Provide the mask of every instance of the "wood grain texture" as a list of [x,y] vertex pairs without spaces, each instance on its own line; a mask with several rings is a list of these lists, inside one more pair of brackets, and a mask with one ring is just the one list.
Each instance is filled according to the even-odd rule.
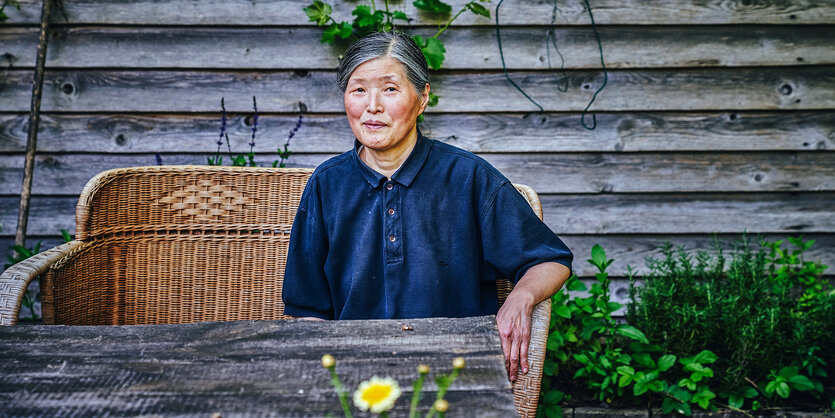
[[[835,203],[835,193],[830,192],[806,193],[757,193],[735,194],[694,193],[680,194],[613,194],[591,195],[541,195],[545,222],[557,235],[574,234],[668,234],[753,233],[781,233],[786,234],[829,233],[835,229],[835,213],[831,209]],[[77,197],[33,196],[30,217],[30,234],[37,236],[56,234],[62,229],[74,232],[74,216]],[[0,221],[4,225],[0,236],[9,236],[16,222],[18,196],[0,197]]]
[[[244,25],[269,25],[278,24],[311,25],[302,9],[313,2],[309,0],[256,1],[236,0],[204,0],[197,2],[185,0],[166,0],[151,2],[139,0],[75,0],[65,5],[70,22],[103,24]],[[803,0],[799,1],[771,0],[752,2],[741,0],[691,0],[687,1],[659,0],[649,2],[638,0],[595,0],[592,4],[595,21],[599,24],[644,24],[662,22],[669,24],[810,24],[831,23],[835,12],[835,5],[825,0]],[[550,25],[553,7],[550,2],[539,0],[521,0],[510,4],[503,5],[500,11],[500,22],[507,25]],[[560,12],[556,16],[556,25],[589,25],[589,17],[582,0],[568,0],[559,3]],[[10,22],[34,24],[38,21],[40,10],[36,0],[21,0],[22,11],[9,10]],[[411,1],[404,1],[400,4],[393,2],[394,9],[400,10],[417,19],[414,23],[438,25],[450,18],[416,11]],[[335,20],[350,20],[355,2],[328,1],[333,7]],[[492,25],[494,20],[465,13],[456,21],[456,25]],[[454,11],[460,10],[468,0],[448,0]],[[487,6],[493,16],[496,2]],[[60,13],[52,20],[60,24]]]
[[[744,152],[722,153],[700,153],[571,153],[549,154],[483,154],[484,158],[512,181],[530,186],[539,193],[703,192],[798,191],[835,191],[835,152]],[[155,165],[155,156],[148,154],[115,155],[111,154],[39,154],[36,159],[36,171],[33,193],[43,195],[73,195],[78,193],[93,176],[107,169],[134,166]],[[8,185],[3,194],[18,193],[22,156],[0,156],[0,184]],[[166,165],[205,164],[208,153],[203,155],[188,154],[160,155]],[[316,167],[333,154],[295,154],[288,161],[288,166]],[[276,154],[258,154],[256,161],[262,166],[269,166],[279,158]],[[228,162],[230,158],[224,154],[224,159]]]
[[[314,71],[275,72],[121,71],[90,70],[86,71],[51,71],[46,74],[43,96],[43,111],[100,112],[140,111],[145,112],[216,112],[218,99],[225,96],[228,111],[245,112],[250,111],[252,94],[259,96],[259,109],[265,112],[296,112],[301,101],[312,112],[342,112],[342,102],[334,83],[334,73]],[[835,108],[835,66],[756,69],[666,70],[609,71],[607,88],[597,98],[592,111],[712,110],[794,110]],[[433,78],[433,87],[443,99],[431,112],[479,112],[534,111],[538,109],[513,88],[501,73],[445,73]],[[585,108],[593,93],[603,81],[603,74],[595,71],[572,71],[567,73],[568,92],[559,94],[560,77],[550,73],[516,72],[512,78],[548,111],[579,111]],[[9,70],[0,82],[0,111],[24,112],[29,98],[30,73],[22,70]]]
[[549,195],[541,196],[545,221],[557,234],[593,234],[644,233],[689,234],[702,233],[784,233],[831,232],[835,227],[835,213],[831,209],[835,203],[835,193],[767,193],[721,194],[669,194]]
[[[399,415],[407,411],[416,364],[428,364],[434,373],[450,373],[452,358],[462,355],[468,363],[450,388],[448,399],[456,416],[515,416],[515,406],[506,373],[494,316],[470,318],[369,321],[243,321],[154,326],[111,326],[79,327],[63,326],[7,327],[0,328],[0,348],[5,354],[0,370],[4,378],[0,386],[0,415],[28,415],[34,412],[47,415],[124,415],[230,414],[277,414],[283,416],[322,416],[328,412],[339,413],[339,403],[330,382],[330,374],[319,365],[322,354],[332,354],[337,360],[337,370],[348,391],[373,375],[396,378],[404,393],[395,410]],[[425,399],[433,399],[437,386],[427,378]],[[402,324],[410,324],[414,331],[402,331]],[[428,410],[425,400],[420,410]]]
[[[713,248],[713,236],[706,234],[694,234],[678,235],[661,233],[656,235],[640,234],[627,235],[619,234],[580,235],[572,234],[558,234],[574,254],[574,273],[583,278],[593,278],[598,269],[584,261],[589,258],[591,249],[595,244],[599,244],[606,250],[608,258],[615,260],[608,270],[612,277],[626,277],[627,266],[631,266],[640,274],[646,271],[645,258],[650,256],[657,257],[661,255],[659,247],[667,240],[674,246],[684,246],[688,251],[709,250]],[[806,260],[821,263],[827,266],[826,274],[835,275],[835,234],[828,233],[802,233],[804,239],[815,240],[815,244],[803,254]],[[29,236],[27,244],[31,248],[40,241],[42,251],[63,243],[58,230],[45,232],[50,235]],[[726,250],[731,250],[735,242],[741,239],[742,234],[718,234],[716,237]],[[796,236],[801,234],[762,234],[763,238],[770,241],[784,240],[784,248],[789,245],[786,240],[786,236]],[[0,236],[0,252],[10,249],[14,241],[12,236]],[[749,238],[757,242],[757,234],[749,234]],[[626,298],[625,293],[621,298]]]
[[[583,129],[578,113],[510,114],[434,114],[427,117],[421,128],[425,135],[477,153],[512,152],[602,152],[667,151],[718,151],[835,150],[835,113],[828,111],[796,111],[792,112],[621,113],[597,113],[598,127],[593,131]],[[176,114],[109,114],[73,115],[52,113],[42,115],[38,147],[40,152],[141,153],[183,153],[190,152],[215,153],[220,114],[202,115]],[[343,114],[327,115],[303,115],[303,124],[291,143],[290,150],[301,153],[339,153],[351,148],[354,137]],[[258,147],[263,153],[283,142],[298,119],[297,114],[263,115],[259,119]],[[24,152],[29,117],[25,114],[0,114],[0,152]],[[239,153],[248,152],[248,138],[251,132],[251,122],[246,115],[231,115],[227,127],[233,151]]]
[[[344,50],[341,46],[322,45],[320,41],[322,30],[318,28],[285,28],[89,27],[65,27],[52,28],[47,63],[48,68],[198,68],[221,69],[308,69],[330,70],[338,66],[337,56]],[[810,26],[799,30],[795,27],[691,26],[660,26],[656,27],[601,27],[599,31],[604,47],[605,64],[609,68],[776,66],[835,64],[835,53],[830,40],[835,38],[835,26]],[[450,28],[443,35],[446,51],[443,67],[448,70],[463,69],[501,70],[502,66],[494,28]],[[508,68],[518,70],[560,69],[560,59],[556,51],[546,45],[547,27],[510,27],[502,30],[502,43]],[[561,27],[556,32],[557,46],[564,57],[566,69],[601,69],[597,46],[593,33],[589,28]],[[34,52],[31,47],[38,37],[35,28],[5,28],[0,34],[0,42],[7,52],[17,56],[16,67],[28,67],[34,63]],[[435,29],[415,29],[411,33],[431,38]]]

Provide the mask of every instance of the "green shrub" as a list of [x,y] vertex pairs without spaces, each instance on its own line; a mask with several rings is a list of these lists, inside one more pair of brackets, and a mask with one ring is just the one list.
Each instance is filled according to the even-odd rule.
[[821,398],[826,375],[824,359],[832,359],[835,352],[835,311],[832,288],[822,274],[826,266],[803,259],[803,253],[815,243],[794,237],[788,240],[797,249],[783,248],[783,241],[754,245],[744,236],[727,256],[717,242],[713,255],[701,250],[693,257],[682,248],[673,248],[668,242],[662,249],[663,257],[647,259],[648,272],[640,285],[632,277],[627,318],[628,322],[641,330],[665,351],[680,356],[689,356],[706,348],[721,355],[713,368],[717,373],[716,389],[721,396],[729,399],[732,406],[741,407],[746,396],[761,395],[768,404],[778,401],[774,395],[787,399],[792,391],[808,392],[806,396],[799,395],[795,398],[800,401],[808,397]]
[[813,243],[797,238],[788,239],[798,250],[782,249],[783,242],[762,242],[756,249],[744,238],[727,257],[718,245],[714,254],[699,252],[693,257],[682,248],[674,249],[667,243],[662,248],[663,257],[647,259],[648,272],[640,286],[630,269],[630,302],[627,308],[628,326],[611,317],[622,305],[610,300],[608,266],[612,263],[599,245],[595,245],[589,262],[597,268],[596,283],[589,289],[573,275],[564,286],[569,291],[588,291],[588,296],[571,297],[566,291],[553,295],[551,321],[538,416],[560,417],[564,403],[660,407],[663,413],[676,412],[690,416],[693,407],[714,411],[719,407],[735,409],[811,404],[824,408],[833,402],[824,400],[824,387],[831,386],[826,372],[827,360],[832,364],[835,313],[832,288],[822,276],[825,266],[804,260],[802,255]]

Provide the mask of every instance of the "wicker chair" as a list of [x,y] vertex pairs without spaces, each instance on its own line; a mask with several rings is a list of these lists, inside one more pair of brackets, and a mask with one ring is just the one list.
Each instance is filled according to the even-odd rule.
[[[33,279],[40,276],[43,324],[93,325],[169,324],[208,321],[260,319],[287,319],[281,297],[289,234],[301,194],[312,170],[194,166],[155,166],[116,169],[103,172],[91,179],[82,192],[76,210],[76,239],[32,257],[11,267],[0,276],[0,325],[16,325],[24,290]],[[520,376],[513,386],[517,407],[522,416],[535,416],[540,386],[550,314],[550,301],[546,300],[535,307],[529,356],[532,363],[528,373]],[[528,186],[516,185],[541,219],[542,213],[538,195]],[[501,302],[512,287],[505,279],[499,286]]]

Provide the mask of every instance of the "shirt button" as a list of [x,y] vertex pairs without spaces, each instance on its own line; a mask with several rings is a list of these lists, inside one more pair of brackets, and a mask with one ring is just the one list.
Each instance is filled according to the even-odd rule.
[[394,235],[390,235],[389,238],[390,241],[393,242],[397,239],[396,238]]
[[391,209],[388,209],[388,214],[390,215],[394,215],[395,211],[393,208],[389,208]]
[[388,190],[392,190],[393,188],[393,184],[390,183],[386,185],[386,189]]

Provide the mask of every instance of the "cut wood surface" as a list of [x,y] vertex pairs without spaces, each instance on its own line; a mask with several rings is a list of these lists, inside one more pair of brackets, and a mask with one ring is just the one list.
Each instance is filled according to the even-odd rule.
[[[835,191],[835,152],[754,152],[706,153],[572,153],[550,154],[483,154],[484,158],[512,181],[533,187],[540,194],[560,193],[681,192],[820,191]],[[37,156],[32,193],[43,195],[77,195],[93,176],[108,169],[156,164],[154,154],[42,154]],[[0,156],[0,184],[6,184],[7,188],[2,194],[19,193],[22,155]],[[316,167],[333,154],[297,154],[290,157],[287,166]],[[161,155],[165,165],[206,164],[206,155],[176,155]],[[270,166],[279,156],[272,154],[259,154],[256,160],[262,166]],[[224,153],[224,159],[228,162],[230,157]]]
[[[139,0],[75,0],[65,5],[69,20],[73,23],[179,25],[271,25],[278,24],[313,25],[302,10],[313,0],[283,0],[279,2],[255,2],[247,0],[204,0],[197,2],[185,0],[169,0],[150,2]],[[650,2],[639,0],[596,0],[591,3],[596,23],[601,24],[712,24],[804,24],[831,23],[835,14],[835,5],[826,0],[781,1],[776,0],[760,1],[735,0],[719,1],[689,0],[655,0]],[[504,25],[551,25],[553,8],[552,3],[539,0],[521,0],[503,4],[500,10],[500,22]],[[588,25],[590,21],[583,0],[558,1],[559,9],[555,16],[556,25]],[[22,11],[8,10],[9,22],[35,24],[39,22],[40,4],[35,0],[20,0]],[[447,22],[449,15],[439,15],[417,11],[409,0],[401,3],[392,2],[393,9],[405,11],[410,17],[417,19],[414,23],[438,25]],[[464,12],[454,25],[494,25],[496,2],[486,5],[491,12],[491,18],[480,17]],[[339,21],[352,19],[351,12],[356,6],[356,2],[326,1],[334,7],[333,17]],[[447,0],[454,12],[461,9],[468,0]],[[51,19],[56,23],[63,23],[63,17],[56,12]]]
[[[207,417],[210,413],[297,416],[322,416],[340,411],[339,402],[320,359],[323,354],[333,354],[340,379],[350,392],[373,375],[395,378],[404,393],[393,412],[398,416],[407,413],[417,364],[428,364],[434,374],[451,372],[453,357],[464,357],[467,364],[449,390],[450,412],[461,416],[515,416],[515,408],[494,316],[468,318],[355,321],[244,321],[144,326],[35,326],[1,327],[0,350],[5,354],[0,366],[0,415],[23,416],[34,415],[113,416],[201,414]],[[438,388],[431,378],[426,381],[421,411],[426,411]]]
[[[789,234],[826,233],[835,230],[835,193],[828,192],[802,193],[691,194],[613,194],[591,195],[541,195],[546,224],[559,235],[568,234],[693,234],[726,233],[778,233]],[[32,196],[29,233],[36,236],[56,234],[62,229],[74,232],[74,217],[78,197]],[[18,196],[0,197],[0,220],[4,227],[0,235],[10,236],[16,225]]]
[[[238,72],[196,71],[48,71],[44,80],[43,111],[100,112],[142,111],[147,112],[216,112],[218,98],[225,97],[228,111],[245,113],[251,109],[252,95],[259,96],[259,109],[265,112],[296,112],[302,102],[312,112],[342,112],[342,101],[334,83],[335,73],[322,71]],[[816,66],[757,69],[660,70],[609,71],[608,87],[600,93],[591,110],[599,111],[706,110],[835,109],[835,66]],[[502,73],[443,73],[434,78],[433,88],[443,99],[429,112],[476,112],[533,111],[539,110],[509,84]],[[594,92],[603,81],[603,73],[596,71],[571,71],[566,73],[568,88],[566,93],[557,92],[562,77],[546,72],[514,72],[512,78],[548,111],[579,111],[585,108]],[[0,98],[0,111],[25,112],[28,108],[31,78],[30,71],[9,70],[0,84],[4,94]]]
[[[477,153],[508,152],[555,152],[710,151],[835,150],[835,113],[828,111],[796,111],[792,112],[625,113],[597,113],[598,126],[593,132],[581,127],[579,113],[483,114],[434,114],[427,117],[421,128],[425,135]],[[40,123],[38,148],[41,153],[71,152],[110,153],[215,153],[220,123],[218,113],[207,115],[95,114],[91,115],[43,114]],[[340,153],[351,148],[354,138],[344,114],[327,115],[303,115],[303,125],[291,142],[290,149],[298,153]],[[263,153],[281,145],[299,118],[296,114],[268,115],[262,114],[259,119],[257,147]],[[0,114],[0,152],[24,152],[28,127],[28,114]],[[230,115],[227,128],[233,152],[247,153],[252,121],[250,115],[240,116]]]
[[[606,251],[607,257],[615,260],[608,270],[611,277],[626,277],[627,266],[631,266],[637,274],[642,274],[647,271],[645,264],[645,257],[662,257],[660,247],[666,240],[674,246],[684,246],[687,251],[692,253],[699,250],[709,251],[713,249],[713,236],[705,234],[701,235],[672,235],[668,234],[646,235],[621,235],[617,234],[603,235],[579,235],[557,234],[574,253],[573,269],[575,274],[584,278],[592,278],[599,271],[584,260],[590,258],[591,248],[596,244],[600,244]],[[804,260],[817,262],[829,266],[825,274],[835,274],[835,238],[830,234],[814,234],[802,233],[804,240],[815,240],[814,245],[804,253]],[[45,236],[28,236],[27,246],[31,248],[40,241],[42,251],[60,245],[63,241],[56,230]],[[742,238],[742,234],[719,234],[715,236],[726,251],[732,250],[735,243]],[[761,234],[762,238],[772,242],[783,240],[783,249],[791,246],[785,239],[789,236],[797,236],[802,234]],[[14,242],[14,236],[0,236],[0,250],[10,249]],[[620,302],[627,300],[628,295],[621,291],[613,292]],[[758,240],[758,234],[749,234],[748,238],[755,244]],[[613,288],[625,288],[627,284],[613,284]]]
[[[47,68],[212,68],[235,69],[311,69],[330,70],[338,67],[337,57],[345,47],[320,44],[321,28],[274,28],[98,27],[58,27],[52,29],[47,59]],[[605,65],[611,68],[822,65],[835,63],[835,50],[831,44],[835,31],[833,26],[790,27],[696,26],[663,26],[659,27],[601,27],[599,32],[604,48]],[[498,70],[502,68],[495,30],[491,28],[452,28],[443,34],[446,51],[443,69],[479,69]],[[515,28],[502,29],[502,44],[507,66],[511,69],[560,69],[562,63],[556,50],[546,42],[549,28],[539,27]],[[562,27],[556,30],[556,42],[567,69],[601,69],[597,44],[591,28]],[[15,57],[14,67],[28,67],[33,65],[38,32],[35,28],[5,28],[0,34],[0,44]],[[431,38],[435,29],[414,29],[411,33]]]

